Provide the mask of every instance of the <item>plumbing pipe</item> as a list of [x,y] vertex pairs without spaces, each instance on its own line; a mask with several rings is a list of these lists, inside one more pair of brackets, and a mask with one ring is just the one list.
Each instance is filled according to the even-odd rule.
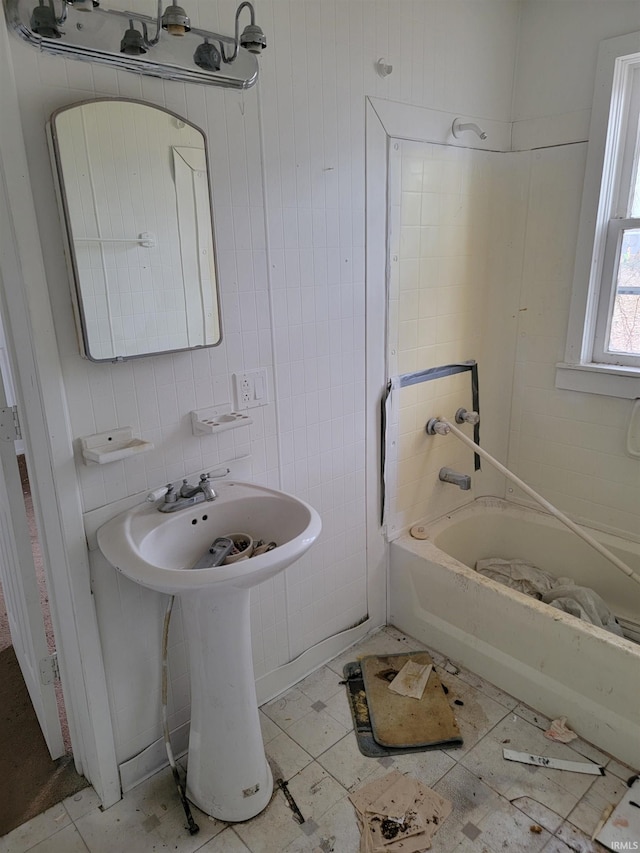
[[178,794],[187,820],[189,833],[192,835],[198,833],[199,829],[193,818],[178,771],[171,745],[167,713],[168,693],[168,640],[171,615],[174,602],[174,596],[170,595],[164,616],[162,643],[162,686],[161,691],[163,736],[167,755]]
[[555,517],[620,570],[637,583],[640,584],[640,575],[634,571],[582,528],[565,515],[549,502],[478,445],[457,427],[444,418],[432,419],[448,427],[450,431],[465,444],[490,463],[501,473]]

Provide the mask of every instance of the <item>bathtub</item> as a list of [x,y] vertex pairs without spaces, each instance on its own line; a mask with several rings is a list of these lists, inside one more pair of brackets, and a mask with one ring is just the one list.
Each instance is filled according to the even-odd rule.
[[[630,637],[640,622],[640,587],[550,515],[495,498],[481,498],[426,526],[427,539],[418,541],[406,533],[390,543],[389,622],[551,718],[566,716],[570,726],[584,738],[630,766],[640,767],[640,644],[620,638],[474,572],[475,560],[491,557],[524,559],[555,575],[569,577],[601,594]],[[590,533],[634,570],[640,573],[640,544],[589,529]]]

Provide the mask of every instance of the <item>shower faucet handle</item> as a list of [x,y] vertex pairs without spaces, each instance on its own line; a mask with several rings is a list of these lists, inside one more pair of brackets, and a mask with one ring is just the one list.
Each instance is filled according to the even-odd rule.
[[455,416],[455,420],[457,424],[467,423],[473,425],[478,424],[480,420],[480,416],[478,412],[473,411],[469,412],[464,408],[459,408],[456,412]]
[[432,435],[436,434],[444,436],[449,434],[451,430],[449,425],[443,422],[437,417],[433,417],[426,423],[426,431],[428,435]]

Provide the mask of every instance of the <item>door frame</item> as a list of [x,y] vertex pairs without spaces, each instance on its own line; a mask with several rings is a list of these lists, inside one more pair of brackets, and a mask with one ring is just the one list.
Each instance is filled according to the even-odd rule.
[[50,656],[46,627],[25,502],[19,499],[23,491],[17,455],[13,420],[2,369],[0,373],[0,406],[3,412],[3,428],[0,437],[0,498],[3,536],[0,545],[3,556],[0,577],[7,613],[12,646],[48,750],[53,761],[65,754],[65,749],[54,679],[41,677],[41,666]]
[[87,546],[84,531],[80,488],[76,474],[68,410],[27,163],[8,32],[4,21],[0,28],[0,116],[0,296],[9,356],[11,361],[18,411],[21,421],[37,525],[45,569],[75,766],[91,783],[106,808],[122,798],[97,620],[91,589]]

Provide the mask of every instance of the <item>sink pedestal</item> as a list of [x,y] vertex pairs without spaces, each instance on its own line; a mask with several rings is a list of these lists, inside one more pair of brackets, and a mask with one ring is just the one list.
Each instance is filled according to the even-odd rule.
[[187,797],[201,810],[219,820],[234,822],[250,819],[263,810],[269,802],[273,788],[272,774],[266,759],[260,725],[253,669],[250,626],[250,590],[232,587],[204,589],[181,594],[184,630],[188,644],[191,680],[191,718],[187,778]]

